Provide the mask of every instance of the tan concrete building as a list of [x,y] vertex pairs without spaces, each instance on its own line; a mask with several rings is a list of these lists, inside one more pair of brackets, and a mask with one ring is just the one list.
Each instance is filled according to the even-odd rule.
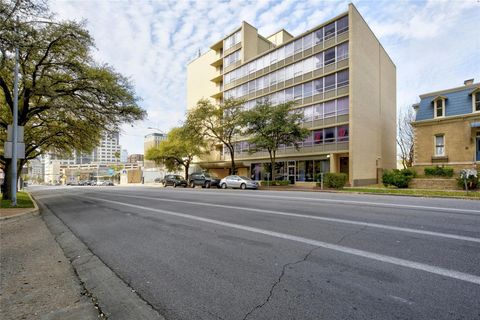
[[[167,139],[167,134],[163,133],[152,133],[144,136],[144,155],[146,155],[148,150],[154,147],[158,147],[161,141],[163,141]],[[141,159],[145,161],[144,162],[143,164],[144,168],[156,168],[157,166],[154,161]]]
[[[300,151],[286,145],[278,151],[277,159],[276,178],[289,180],[293,183],[312,183],[319,172],[343,172],[348,174],[350,185],[363,185],[377,182],[383,169],[396,168],[396,67],[354,5],[350,4],[347,11],[295,37],[283,29],[268,37],[259,36],[256,28],[244,22],[239,27],[211,46],[209,51],[190,63],[187,68],[187,108],[194,108],[199,99],[208,98],[218,102],[230,97],[245,99],[247,110],[267,97],[274,104],[294,100],[297,108],[304,114],[303,126],[311,130],[311,134],[301,145]],[[264,179],[269,160],[266,152],[249,153],[249,143],[239,136],[237,145],[236,160],[240,174],[250,176],[258,180]],[[220,151],[198,161],[199,167],[215,172],[222,177],[229,173],[229,153]]]
[[471,169],[480,167],[480,83],[474,83],[473,79],[465,81],[464,86],[424,94],[420,95],[421,102],[412,106],[416,111],[416,120],[413,124],[415,136],[414,145],[414,165],[418,172],[422,174],[425,167],[436,166],[446,166],[453,167],[457,172],[462,169],[467,168]]

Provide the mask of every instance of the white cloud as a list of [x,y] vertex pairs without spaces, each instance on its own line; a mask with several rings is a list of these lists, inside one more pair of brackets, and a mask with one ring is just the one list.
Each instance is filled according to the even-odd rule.
[[[201,0],[193,1],[179,0],[159,1],[51,0],[51,8],[63,19],[87,20],[87,27],[96,41],[95,59],[113,65],[118,71],[132,79],[137,92],[143,99],[139,104],[149,112],[149,119],[132,127],[125,127],[121,140],[123,148],[127,148],[130,153],[143,153],[143,135],[149,133],[147,126],[157,127],[167,130],[176,125],[183,119],[186,106],[186,64],[197,56],[199,48],[204,53],[211,44],[238,26],[244,20],[254,25],[264,37],[284,28],[295,36],[347,10],[348,0],[337,1],[287,0],[283,1],[267,0],[235,0],[227,1]],[[478,37],[480,4],[476,0],[456,1],[431,1],[426,2],[368,1],[356,1],[356,5],[397,65],[398,106],[403,107],[415,101],[419,94],[430,91],[460,85],[464,78],[480,77],[478,53],[480,49]]]

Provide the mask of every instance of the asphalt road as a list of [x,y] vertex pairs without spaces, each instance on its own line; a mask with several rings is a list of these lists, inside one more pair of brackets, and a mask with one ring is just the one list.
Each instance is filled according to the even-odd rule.
[[107,265],[167,319],[370,319],[480,319],[480,202],[476,201],[303,192],[289,192],[139,187],[47,187],[30,189],[36,198],[52,211]]

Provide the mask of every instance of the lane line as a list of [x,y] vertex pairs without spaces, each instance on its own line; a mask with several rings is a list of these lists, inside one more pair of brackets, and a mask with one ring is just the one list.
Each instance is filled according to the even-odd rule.
[[[284,200],[288,201],[289,200],[308,201],[341,204],[364,205],[378,207],[386,207],[410,209],[418,209],[432,211],[466,213],[471,214],[480,215],[480,210],[472,209],[468,209],[445,207],[440,207],[415,205],[388,203],[381,203],[368,201],[364,201],[333,199],[324,199],[304,197],[277,196],[269,195],[262,195],[247,193],[230,192],[225,190],[221,192],[203,190],[203,192],[214,195],[226,195],[238,197],[259,198],[264,198]],[[177,190],[181,192],[200,195],[201,193],[197,191]]]
[[379,254],[371,252],[342,246],[288,234],[242,225],[206,218],[170,211],[142,206],[99,198],[77,195],[77,197],[100,201],[134,208],[149,211],[161,213],[167,215],[208,223],[239,230],[247,231],[255,233],[293,241],[340,252],[374,260],[408,268],[419,270],[438,275],[471,283],[473,284],[480,285],[480,277],[478,276],[457,271],[403,259]]
[[360,226],[364,226],[383,229],[402,232],[432,236],[446,238],[450,239],[480,243],[480,238],[478,238],[453,234],[430,231],[418,229],[391,226],[382,224],[371,223],[351,220],[323,217],[301,214],[254,208],[242,207],[210,203],[181,200],[157,198],[141,196],[135,196],[123,194],[110,194],[116,196],[143,199],[147,199],[157,201],[191,204],[197,206],[206,206],[222,208],[263,213],[271,214],[275,215],[309,219],[354,225]]

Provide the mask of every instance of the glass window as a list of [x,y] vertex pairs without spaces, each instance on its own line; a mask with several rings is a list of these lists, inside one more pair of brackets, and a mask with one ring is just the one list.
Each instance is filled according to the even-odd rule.
[[280,83],[284,81],[285,79],[285,69],[283,68],[278,70],[277,71],[277,82]]
[[264,88],[264,77],[261,77],[257,79],[257,90],[260,90]]
[[328,128],[324,129],[325,138],[324,139],[325,143],[331,143],[335,142],[335,127],[330,127],[332,128]]
[[312,146],[313,144],[313,132],[310,132],[308,136],[307,136],[303,142],[303,145],[306,146]]
[[313,106],[309,106],[304,108],[303,107],[304,120],[305,122],[312,121],[313,119]]
[[280,90],[282,91],[277,92],[277,99],[278,103],[284,103],[285,101],[285,94],[284,90]]
[[338,20],[337,21],[337,33],[341,33],[347,30],[348,28],[348,16],[345,16]]
[[248,92],[250,93],[254,93],[252,92],[256,91],[256,80],[255,80],[248,82]]
[[335,22],[333,22],[328,25],[324,27],[324,34],[325,40],[330,38],[334,36],[335,34]]
[[325,91],[327,91],[335,89],[335,74],[331,74],[326,77],[324,77],[325,85]]
[[287,80],[293,78],[293,65],[290,65],[285,68],[285,80]]
[[299,76],[303,74],[303,61],[301,61],[294,64],[294,75],[295,77]]
[[303,60],[303,73],[311,72],[313,69],[313,63],[314,59],[315,58],[311,57],[310,58]]
[[435,155],[437,156],[441,156],[445,155],[445,154],[444,135],[436,135],[435,138]]
[[344,42],[346,43],[343,43],[338,46],[337,47],[337,61],[342,60],[348,58],[348,42]]
[[324,119],[323,118],[323,104],[318,104],[313,106],[313,112],[314,120]]
[[324,136],[323,129],[319,129],[321,130],[317,130],[313,131],[314,140],[314,144],[323,144],[324,140]]
[[331,100],[324,103],[324,118],[327,118],[335,116],[335,100]]
[[475,111],[480,111],[480,92],[476,92],[474,96],[475,96]]
[[289,88],[288,87],[285,91],[285,101],[292,101],[293,99],[293,87]]
[[348,125],[345,125],[337,127],[337,141],[340,142],[348,141],[349,139],[349,130]]
[[246,83],[241,86],[241,91],[240,96],[243,96],[247,94],[248,92],[248,83]]
[[265,88],[268,88],[270,84],[270,74],[268,74],[263,77],[264,79],[264,84]]
[[337,115],[341,115],[348,114],[349,112],[349,97],[345,97],[337,99]]
[[323,41],[323,28],[320,29],[314,32],[314,38],[315,44],[317,44]]
[[316,79],[314,82],[314,94],[319,94],[323,92],[323,84],[324,78],[319,78],[321,79]]
[[278,73],[274,72],[270,74],[269,78],[270,82],[270,86],[275,85],[277,82],[277,74]]
[[295,54],[302,51],[303,49],[302,42],[302,38],[295,40],[294,42],[294,52]]
[[294,46],[293,42],[285,46],[285,57],[289,57],[289,56],[293,55],[294,50]]
[[322,68],[323,66],[323,53],[318,53],[320,54],[316,54],[313,58],[314,58],[314,68],[317,69]]
[[328,65],[335,62],[335,47],[329,49],[324,52],[325,56],[325,65]]
[[283,60],[285,57],[285,47],[280,47],[282,48],[277,49],[277,57],[278,61]]
[[443,117],[444,115],[444,100],[442,99],[438,99],[440,100],[436,100],[436,117]]
[[303,37],[303,46],[304,50],[309,48],[312,47],[313,43],[312,42],[313,38],[313,34],[311,33]]
[[313,82],[308,82],[303,84],[303,95],[304,97],[308,97],[312,96],[313,92]]
[[269,54],[270,56],[270,64],[272,64],[276,62],[277,60],[277,51],[274,51]]
[[294,87],[294,98],[295,100],[303,98],[302,97],[302,85],[298,85]]
[[347,86],[349,82],[349,75],[348,70],[344,70],[337,73],[337,87],[340,87]]
[[256,70],[256,61],[253,61],[248,64],[249,74],[255,72]]
[[239,50],[229,55],[224,58],[224,67],[226,67],[239,60],[240,58],[240,50]]

